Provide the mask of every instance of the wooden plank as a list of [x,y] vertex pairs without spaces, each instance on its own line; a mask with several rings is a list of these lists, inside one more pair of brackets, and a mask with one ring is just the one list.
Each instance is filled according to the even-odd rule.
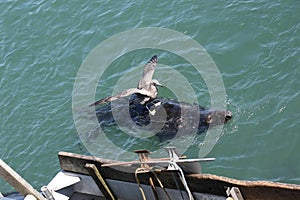
[[[187,182],[191,191],[195,192],[219,195],[226,197],[226,189],[229,187],[238,187],[245,199],[256,200],[279,200],[283,199],[296,200],[300,199],[300,185],[280,183],[264,181],[245,181],[219,176],[208,174],[190,174],[185,176]],[[101,167],[102,164],[116,163],[116,161],[107,160],[93,157],[94,156],[84,156],[76,154],[72,154],[64,152],[60,152],[59,155],[62,170],[78,173],[89,174],[88,170],[83,166],[87,163],[95,163],[104,178],[107,179],[118,180],[127,182],[136,183],[134,175],[135,168],[128,166],[123,166],[123,168],[111,167]],[[160,172],[156,172],[157,176],[163,184],[165,188],[177,189],[176,183],[174,181],[174,176],[176,177],[176,181],[179,183],[180,189],[185,190],[178,177],[176,172],[168,171],[162,171]],[[159,187],[158,183],[152,173],[143,173],[138,175],[141,184],[149,185],[149,177],[152,177],[154,184]],[[135,166],[139,168],[139,165]]]
[[33,195],[34,196],[39,200],[47,200],[37,191],[24,179],[18,174],[9,166],[1,159],[0,160],[0,176],[2,177],[12,186],[21,194],[25,196],[29,194]]
[[66,171],[68,171],[78,173],[86,175],[90,175],[88,170],[89,169],[85,168],[85,164],[90,163],[90,164],[101,163],[99,164],[106,163],[114,163],[114,161],[110,160],[101,159],[93,156],[89,156],[72,153],[66,152],[59,152],[58,155],[61,168],[62,169]]

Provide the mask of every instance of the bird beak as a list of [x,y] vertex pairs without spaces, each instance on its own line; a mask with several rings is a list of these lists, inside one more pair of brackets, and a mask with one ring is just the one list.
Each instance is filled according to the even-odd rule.
[[163,85],[158,82],[154,84],[157,86],[163,87]]
[[159,80],[153,79],[152,82],[155,86],[159,86],[162,87],[164,86],[157,81]]

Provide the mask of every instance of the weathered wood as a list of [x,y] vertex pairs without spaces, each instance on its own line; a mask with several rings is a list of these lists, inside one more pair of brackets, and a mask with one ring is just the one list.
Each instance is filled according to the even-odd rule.
[[287,199],[291,200],[295,200],[299,199],[300,195],[300,185],[280,183],[267,181],[245,181],[219,176],[208,174],[193,174],[186,176],[187,181],[192,191],[200,185],[198,184],[204,184],[206,187],[205,194],[215,190],[219,190],[219,191],[223,190],[225,192],[224,187],[238,187],[242,194],[245,199],[254,200],[283,200]]
[[[219,176],[208,174],[190,174],[185,176],[187,182],[191,191],[195,192],[219,195],[226,197],[226,189],[229,187],[238,187],[245,199],[250,200],[284,200],[282,199],[296,200],[300,199],[300,185],[263,181],[245,181]],[[117,161],[106,160],[89,156],[82,156],[82,155],[60,152],[59,157],[62,170],[78,173],[89,174],[88,170],[83,166],[87,163],[95,163],[98,168],[101,172],[103,178],[128,182],[136,183],[134,172],[135,168],[128,166],[123,166],[123,168],[107,167],[99,167],[103,164],[114,163]],[[176,172],[170,171],[161,171],[156,173],[158,178],[163,184],[165,188],[170,188],[177,189],[177,185],[174,181],[174,175],[179,185],[180,189],[185,190]],[[159,185],[153,173],[141,173],[139,176],[140,183],[143,184],[149,185],[149,177],[152,177],[154,184],[159,187]],[[135,166],[139,168],[139,165]]]
[[0,175],[12,186],[21,194],[25,196],[29,194],[33,195],[35,197],[39,200],[47,200],[36,190],[24,179],[16,172],[1,159],[0,160]]
[[90,175],[88,170],[89,169],[85,168],[85,164],[90,163],[90,164],[101,163],[113,163],[118,161],[115,161],[103,159],[98,158],[93,156],[89,156],[72,153],[66,152],[59,152],[58,155],[59,160],[61,168],[62,169],[66,171],[74,172],[86,175]]

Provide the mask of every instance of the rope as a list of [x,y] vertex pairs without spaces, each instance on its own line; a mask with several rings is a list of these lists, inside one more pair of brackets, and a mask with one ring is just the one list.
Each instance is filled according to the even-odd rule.
[[174,172],[172,172],[172,176],[176,185],[177,189],[180,191],[181,198],[184,200],[184,197],[182,191],[179,186],[178,182],[174,174]]
[[156,171],[152,171],[151,169],[151,171],[154,175],[160,186],[162,188],[169,200],[171,200],[171,199],[168,193],[160,180],[155,172]]
[[152,177],[149,177],[149,182],[151,186],[152,191],[155,198],[155,200],[159,200],[157,192],[155,186],[153,182]]
[[114,200],[116,199],[113,194],[109,187],[106,183],[105,180],[100,173],[95,164],[90,164],[88,163],[84,166],[93,170],[96,176],[101,183],[104,188],[108,194],[111,199]]
[[191,192],[189,188],[185,179],[184,174],[181,168],[174,162],[170,162],[170,165],[174,167],[174,169],[179,171],[179,173],[180,171],[179,176],[188,194],[189,200],[194,200],[194,197],[193,197]]
[[143,200],[146,200],[146,197],[144,192],[141,186],[140,181],[138,177],[138,173],[145,172],[147,171],[145,170],[149,171],[145,168],[137,168],[135,171],[135,177],[136,181],[138,184],[139,189],[141,193]]
[[[153,173],[160,186],[163,190],[167,196],[169,200],[171,200],[170,196],[169,195],[165,189],[162,183],[155,172],[152,170],[148,168],[146,168],[140,167],[142,168],[137,168],[135,171],[135,178],[142,196],[143,200],[146,200],[146,197],[144,192],[141,186],[140,181],[138,177],[138,173],[146,172],[150,172],[149,171]],[[171,161],[170,160],[168,169],[169,168],[179,171],[179,177],[184,187],[187,192],[189,199],[190,200],[194,200],[194,198],[190,190],[185,178],[184,174],[182,170],[177,164],[178,163],[174,162]],[[178,185],[176,179],[175,177],[175,180],[177,187]],[[180,193],[181,191],[179,187]],[[181,196],[183,197],[182,193]]]

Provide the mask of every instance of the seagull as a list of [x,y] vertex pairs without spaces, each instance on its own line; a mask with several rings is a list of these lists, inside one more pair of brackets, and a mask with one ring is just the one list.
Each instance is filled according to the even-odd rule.
[[102,104],[113,101],[120,98],[128,96],[134,94],[139,94],[143,96],[143,97],[139,103],[144,104],[150,100],[156,98],[158,93],[157,87],[155,86],[162,86],[156,79],[152,79],[155,69],[158,58],[155,54],[147,63],[144,68],[143,75],[137,86],[137,88],[131,88],[123,91],[115,95],[104,98],[97,101],[89,105],[90,106],[95,106],[101,104]]

